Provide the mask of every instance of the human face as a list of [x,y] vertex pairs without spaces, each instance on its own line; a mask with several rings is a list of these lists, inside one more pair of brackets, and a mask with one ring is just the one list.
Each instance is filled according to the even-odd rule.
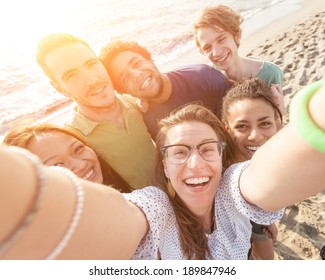
[[70,43],[61,46],[55,49],[46,56],[45,63],[51,71],[54,77],[52,84],[56,89],[66,96],[72,98],[79,106],[99,108],[105,108],[115,104],[115,96],[111,81],[104,66],[92,51],[83,44],[81,43]]
[[114,82],[122,88],[124,93],[128,93],[138,98],[150,100],[159,98],[162,92],[163,83],[162,79],[161,74],[151,60],[149,61],[136,52],[128,51],[123,51],[118,54],[111,62],[108,70]]
[[262,99],[244,99],[231,104],[227,113],[228,119],[226,127],[239,149],[240,155],[239,155],[243,160],[247,160],[251,159],[256,150],[277,132],[275,112],[272,106]]
[[99,161],[94,151],[75,138],[67,134],[59,132],[53,132],[49,133],[44,133],[36,136],[29,144],[26,148],[39,157],[45,166],[62,166],[71,170],[79,177],[86,180],[98,183],[103,183],[103,178]]
[[210,27],[198,29],[197,34],[197,39],[203,52],[216,67],[226,72],[230,69],[239,58],[238,49],[235,39],[238,43],[241,37],[234,38],[232,34],[222,30],[220,27],[218,32]]
[[[203,213],[210,212],[221,177],[222,167],[222,156],[216,161],[207,161],[202,158],[196,149],[194,149],[189,158],[185,163],[177,165],[169,163],[165,156],[163,160],[166,175],[170,180],[172,185],[178,195],[191,210],[198,215]],[[220,141],[213,129],[208,125],[204,123],[190,121],[192,122],[186,122],[168,129],[164,146],[177,144],[194,145],[199,145],[205,142],[212,141]]]

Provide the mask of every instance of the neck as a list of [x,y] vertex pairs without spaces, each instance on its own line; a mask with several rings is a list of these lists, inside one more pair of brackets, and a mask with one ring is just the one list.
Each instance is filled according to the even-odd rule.
[[205,207],[205,209],[200,211],[200,215],[199,213],[198,215],[198,211],[193,212],[196,213],[199,218],[206,232],[206,233],[210,233],[213,231],[215,224],[214,204],[214,199],[213,202],[209,207]]
[[122,119],[123,120],[123,124],[124,126],[124,121],[121,107],[117,99],[114,103],[107,107],[95,107],[83,106],[82,104],[78,104],[79,112],[82,115],[90,120],[97,122],[109,121],[120,124]]
[[172,86],[171,82],[166,74],[161,74],[162,76],[162,87],[161,91],[157,97],[151,100],[156,103],[161,103],[166,102],[169,98],[171,94],[172,90]]

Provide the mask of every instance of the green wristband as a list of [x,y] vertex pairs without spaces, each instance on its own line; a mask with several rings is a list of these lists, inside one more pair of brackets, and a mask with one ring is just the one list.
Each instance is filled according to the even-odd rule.
[[308,111],[308,104],[312,96],[323,86],[325,86],[325,81],[324,79],[307,86],[298,92],[294,97],[291,103],[290,108],[290,119],[296,128],[300,136],[309,144],[320,152],[325,153],[325,131],[323,130],[315,124]]

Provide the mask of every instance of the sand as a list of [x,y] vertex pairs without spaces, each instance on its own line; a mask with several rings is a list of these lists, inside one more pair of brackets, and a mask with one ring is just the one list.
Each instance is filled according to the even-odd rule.
[[[312,0],[288,5],[289,0],[277,7],[266,11],[257,18],[244,22],[243,27],[243,39],[239,50],[242,55],[246,55],[263,58],[275,63],[284,71],[285,79],[283,88],[286,107],[288,107],[292,98],[297,91],[306,85],[318,80],[325,78],[325,4],[318,0]],[[277,240],[274,244],[277,260],[321,260],[319,252],[325,244],[325,192],[319,194],[287,208],[283,217],[277,224],[279,233]],[[209,63],[207,59],[198,53],[198,49],[193,49],[175,61],[166,64],[160,67],[164,70],[172,69],[182,65],[196,63]],[[272,19],[273,15],[279,13],[284,16]],[[258,25],[261,29],[253,30]],[[288,115],[285,120],[288,121]],[[305,186],[308,187],[308,181]]]
[[[325,78],[325,10],[305,18],[298,23],[285,30],[286,31],[268,39],[262,44],[254,48],[248,55],[265,58],[279,65],[284,72],[285,76],[285,80],[283,89],[285,98],[285,103],[288,107],[292,98],[297,91],[306,85],[318,80]],[[325,246],[325,191],[302,202],[287,208],[284,217],[277,223],[279,231],[278,239],[275,243],[275,248],[278,255],[278,259],[320,259],[319,251],[322,246]],[[305,186],[308,187],[308,181]]]

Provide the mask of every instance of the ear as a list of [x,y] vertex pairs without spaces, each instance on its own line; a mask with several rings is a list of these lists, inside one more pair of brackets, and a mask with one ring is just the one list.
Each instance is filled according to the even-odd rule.
[[229,128],[228,124],[225,123],[224,126],[225,130],[229,133],[231,132],[230,127]]
[[61,87],[59,83],[53,80],[51,80],[50,83],[55,89],[63,95],[67,97],[70,97],[70,95]]
[[242,33],[241,29],[236,36],[234,38],[237,46],[241,45],[240,44]]
[[169,178],[168,171],[164,161],[163,159],[162,162],[164,167],[164,171],[166,178]]

